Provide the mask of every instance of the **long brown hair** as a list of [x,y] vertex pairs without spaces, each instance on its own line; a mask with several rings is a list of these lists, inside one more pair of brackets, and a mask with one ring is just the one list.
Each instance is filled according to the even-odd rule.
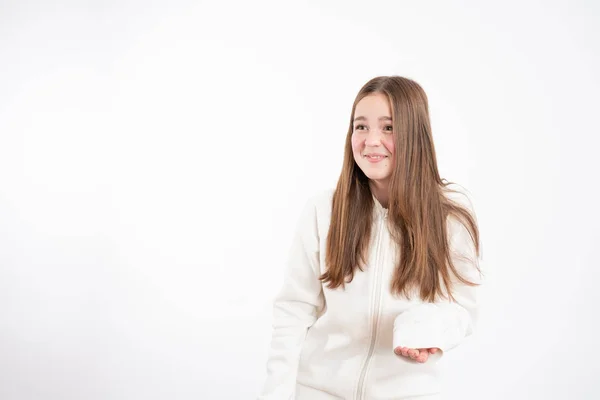
[[438,297],[452,297],[452,287],[456,280],[471,286],[476,285],[461,275],[452,260],[447,231],[447,219],[454,217],[466,228],[473,242],[475,256],[479,258],[479,233],[474,213],[467,207],[446,195],[455,191],[447,187],[452,183],[440,178],[430,124],[427,96],[421,86],[412,80],[398,76],[380,76],[372,79],[361,88],[353,103],[345,146],[343,167],[333,197],[331,221],[326,244],[326,271],[319,277],[330,288],[334,289],[351,282],[357,269],[363,270],[369,246],[374,203],[368,178],[354,161],[351,140],[355,110],[358,102],[367,95],[378,93],[386,95],[391,106],[396,159],[389,185],[388,226],[399,251],[398,263],[395,269],[390,290],[393,294],[409,296],[414,288],[424,301],[435,301]]

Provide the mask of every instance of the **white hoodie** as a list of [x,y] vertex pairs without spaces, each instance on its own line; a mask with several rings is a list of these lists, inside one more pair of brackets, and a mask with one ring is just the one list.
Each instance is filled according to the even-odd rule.
[[[397,261],[397,249],[386,226],[387,210],[374,198],[372,237],[366,269],[356,272],[353,280],[345,288],[329,289],[318,280],[319,275],[325,271],[325,252],[327,235],[330,222],[333,190],[329,190],[311,198],[307,203],[299,220],[285,272],[283,286],[274,300],[272,337],[267,367],[267,378],[258,400],[316,400],[349,399],[388,400],[440,393],[438,359],[472,333],[476,315],[476,288],[456,282],[453,293],[457,302],[443,301],[428,304],[415,295],[410,299],[392,296],[390,288],[393,269]],[[451,250],[469,257],[470,261],[453,256],[454,265],[464,277],[474,282],[480,282],[474,247],[467,229],[455,219],[448,218],[448,228]],[[439,348],[443,351],[435,353],[423,364],[395,354],[393,350],[396,346],[412,348]],[[452,197],[473,210],[467,196]]]

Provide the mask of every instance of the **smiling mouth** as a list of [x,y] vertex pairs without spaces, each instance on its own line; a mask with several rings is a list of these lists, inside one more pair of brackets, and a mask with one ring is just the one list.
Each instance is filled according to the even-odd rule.
[[384,155],[365,155],[364,157],[370,160],[380,160],[388,157]]

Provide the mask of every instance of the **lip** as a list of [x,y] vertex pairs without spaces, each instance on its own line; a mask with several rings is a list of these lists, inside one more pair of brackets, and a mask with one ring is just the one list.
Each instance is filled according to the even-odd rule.
[[[368,162],[373,163],[377,163],[382,161],[387,158],[387,156],[382,154],[372,153],[370,154],[368,154],[364,155],[364,157]],[[373,157],[379,157],[377,158],[371,158]]]

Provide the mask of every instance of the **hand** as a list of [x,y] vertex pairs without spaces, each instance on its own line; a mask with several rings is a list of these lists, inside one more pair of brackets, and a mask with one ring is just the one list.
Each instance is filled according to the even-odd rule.
[[395,354],[403,356],[408,357],[418,362],[422,363],[426,362],[430,354],[434,354],[440,350],[439,348],[419,349],[412,349],[405,347],[397,347],[393,350]]

